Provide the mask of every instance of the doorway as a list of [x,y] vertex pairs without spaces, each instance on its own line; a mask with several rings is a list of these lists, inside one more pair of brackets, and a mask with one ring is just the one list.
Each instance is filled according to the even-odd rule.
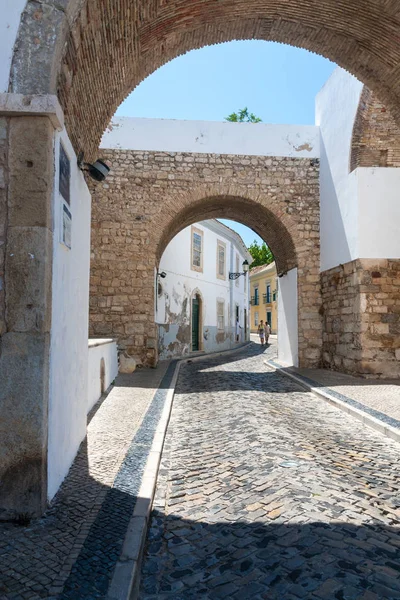
[[192,338],[191,351],[200,351],[200,298],[197,293],[192,300]]
[[247,339],[247,310],[245,307],[244,312],[244,334],[245,342]]

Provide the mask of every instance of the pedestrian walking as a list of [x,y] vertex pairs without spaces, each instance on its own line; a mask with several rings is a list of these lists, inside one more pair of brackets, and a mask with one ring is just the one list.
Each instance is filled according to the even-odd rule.
[[261,320],[258,326],[258,334],[260,338],[260,342],[262,346],[264,345],[265,341],[265,326],[263,320]]
[[266,322],[265,325],[265,343],[268,344],[269,337],[271,332],[271,328],[268,322]]
[[242,329],[240,325],[238,318],[236,321],[236,342],[239,342],[240,340],[240,330]]

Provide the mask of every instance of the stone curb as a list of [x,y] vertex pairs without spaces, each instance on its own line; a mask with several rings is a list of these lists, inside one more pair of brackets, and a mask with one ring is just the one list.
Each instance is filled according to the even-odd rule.
[[143,474],[142,480],[133,514],[129,523],[121,554],[117,562],[107,595],[105,600],[136,600],[139,592],[141,566],[152,506],[157,483],[159,466],[165,438],[171,413],[176,384],[181,365],[187,362],[192,362],[234,353],[247,346],[252,342],[246,342],[235,348],[215,353],[204,354],[200,356],[178,359],[175,369],[167,394],[161,417],[157,426],[149,455]]
[[291,379],[302,387],[328,402],[332,405],[356,418],[366,425],[395,441],[400,442],[400,430],[387,424],[383,421],[376,418],[364,411],[352,406],[317,387],[315,387],[306,382],[301,376],[292,372],[287,368],[279,367],[268,361],[263,361],[267,366],[282,375]]

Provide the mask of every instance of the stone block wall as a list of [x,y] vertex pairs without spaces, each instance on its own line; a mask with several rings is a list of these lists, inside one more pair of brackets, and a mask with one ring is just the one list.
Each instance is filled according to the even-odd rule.
[[368,377],[400,378],[400,260],[380,259],[359,259],[331,269],[321,274],[321,283],[324,312],[323,357],[323,365],[328,368]]
[[110,175],[104,184],[93,186],[90,309],[90,337],[117,337],[120,348],[126,349],[148,366],[157,361],[157,334],[154,318],[155,271],[163,251],[168,243],[181,229],[199,220],[222,217],[239,221],[251,227],[265,239],[275,253],[278,272],[282,274],[296,266],[298,270],[299,326],[299,355],[302,366],[320,365],[322,342],[321,302],[319,270],[319,163],[317,159],[139,151],[127,150],[102,150],[102,156],[111,167]]
[[5,250],[6,240],[7,218],[7,194],[8,172],[7,166],[8,160],[8,138],[9,120],[5,118],[0,118],[0,337],[6,332],[5,311]]

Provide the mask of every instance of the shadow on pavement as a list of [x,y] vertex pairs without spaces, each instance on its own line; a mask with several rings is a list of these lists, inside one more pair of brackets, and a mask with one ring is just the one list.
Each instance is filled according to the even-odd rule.
[[218,522],[218,515],[209,515],[217,522],[211,523],[181,519],[178,514],[168,515],[154,510],[146,548],[146,559],[142,567],[141,600],[172,598],[176,600],[227,598],[234,600],[247,599],[295,600],[301,598],[311,599],[358,600],[398,599],[400,595],[400,542],[397,528],[377,522],[360,526],[337,522],[332,523],[316,522],[294,524],[246,522]]
[[[165,381],[161,379],[169,364],[180,359],[175,359],[171,361],[160,361],[155,369],[147,368],[143,368],[137,369],[133,374],[119,374],[114,384],[119,387],[154,388],[156,382],[158,382],[156,386],[160,389],[164,389],[168,387]],[[200,360],[193,361],[192,357],[182,357],[188,360],[188,364],[195,363],[201,365],[210,361],[217,361],[219,365],[223,365],[236,362],[245,358],[250,358],[266,352],[270,348],[271,344],[262,347],[259,343],[251,342],[246,346],[244,346],[232,354],[228,350],[226,356],[221,355],[217,356],[211,353],[202,355]],[[159,372],[159,378],[156,377]]]

